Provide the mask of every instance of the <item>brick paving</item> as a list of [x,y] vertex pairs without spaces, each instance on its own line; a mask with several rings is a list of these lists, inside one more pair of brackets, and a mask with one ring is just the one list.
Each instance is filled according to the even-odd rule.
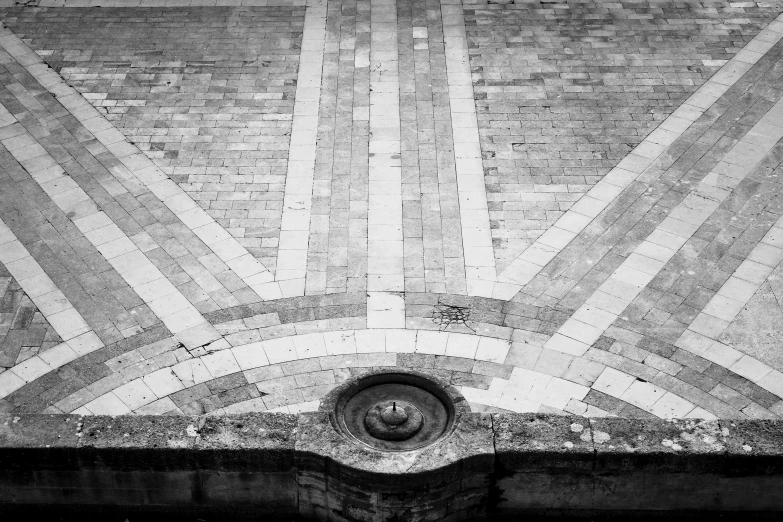
[[59,344],[62,340],[43,315],[4,266],[0,264],[0,330],[0,336],[3,340],[0,344],[0,367],[11,367],[28,359]]
[[3,20],[73,86],[106,115],[107,119],[209,212],[212,217],[269,268],[274,270],[278,243],[304,11],[304,7],[242,9],[199,8],[99,9],[18,10]]
[[32,180],[6,151],[2,171],[2,183],[0,213],[3,221],[21,240],[56,286],[81,314],[103,341],[110,342],[135,333],[158,322],[148,311],[131,289],[91,245],[87,244],[83,236]]
[[475,411],[528,411],[636,418],[775,418],[783,415],[783,360],[779,348],[783,214],[780,180],[783,169],[783,17],[778,3],[611,4],[404,0],[232,0],[211,8],[187,0],[161,7],[151,0],[115,0],[98,9],[81,0],[42,0],[20,8],[0,2],[5,29],[0,35],[0,295],[0,411],[96,414],[214,414],[317,410],[321,396],[348,378],[377,368],[412,367],[457,386]]
[[664,4],[651,11],[648,6],[621,5],[605,8],[599,3],[560,4],[521,2],[480,4],[464,8],[475,86],[495,251],[500,271],[631,150],[727,60],[742,47],[777,13],[773,7],[724,7],[717,10],[706,4],[680,9]]

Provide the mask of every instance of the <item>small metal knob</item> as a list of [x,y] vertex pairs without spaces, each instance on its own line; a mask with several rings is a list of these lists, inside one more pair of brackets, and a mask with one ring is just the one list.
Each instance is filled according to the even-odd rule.
[[364,424],[369,434],[377,439],[391,441],[402,441],[411,438],[422,428],[424,421],[422,413],[417,407],[405,401],[382,401],[372,406],[365,415]]
[[396,426],[401,424],[405,422],[408,418],[408,414],[404,408],[397,408],[396,403],[397,402],[393,402],[392,406],[388,406],[382,411],[381,415],[381,419],[387,424],[392,426]]

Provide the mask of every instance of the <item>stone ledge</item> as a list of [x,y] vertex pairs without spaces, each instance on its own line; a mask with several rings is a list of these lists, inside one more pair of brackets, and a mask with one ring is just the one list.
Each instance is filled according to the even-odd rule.
[[155,513],[178,511],[224,513],[232,516],[251,511],[324,520],[384,520],[405,513],[413,520],[428,517],[456,520],[553,512],[570,515],[631,512],[774,512],[783,510],[783,421],[733,421],[594,419],[534,414],[492,414],[468,413],[460,415],[454,433],[435,444],[414,452],[382,453],[359,447],[335,432],[325,412],[295,415],[259,413],[221,417],[22,415],[3,417],[0,426],[0,511],[13,512],[26,506],[81,509],[144,510]]

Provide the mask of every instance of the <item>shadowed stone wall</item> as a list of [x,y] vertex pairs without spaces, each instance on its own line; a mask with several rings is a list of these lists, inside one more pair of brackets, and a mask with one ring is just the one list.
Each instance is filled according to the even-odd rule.
[[770,516],[783,509],[782,425],[773,421],[650,421],[515,414],[461,414],[452,433],[435,444],[415,451],[382,453],[364,449],[337,434],[325,412],[295,415],[262,413],[222,417],[80,417],[73,415],[19,415],[5,418],[0,428],[0,512],[11,513],[43,508],[59,514],[93,512],[170,514],[177,515],[216,513],[223,517],[295,518],[350,521],[421,520],[460,520],[554,513],[582,516],[630,513],[637,515],[698,513]]

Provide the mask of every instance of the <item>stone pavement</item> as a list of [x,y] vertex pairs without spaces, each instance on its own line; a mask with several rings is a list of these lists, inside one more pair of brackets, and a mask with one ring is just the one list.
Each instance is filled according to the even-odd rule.
[[351,376],[380,367],[413,367],[457,386],[475,411],[509,411],[640,418],[775,418],[783,416],[783,265],[783,2],[761,2],[390,0],[0,0],[0,409],[15,412],[190,414],[314,410],[328,390]]

